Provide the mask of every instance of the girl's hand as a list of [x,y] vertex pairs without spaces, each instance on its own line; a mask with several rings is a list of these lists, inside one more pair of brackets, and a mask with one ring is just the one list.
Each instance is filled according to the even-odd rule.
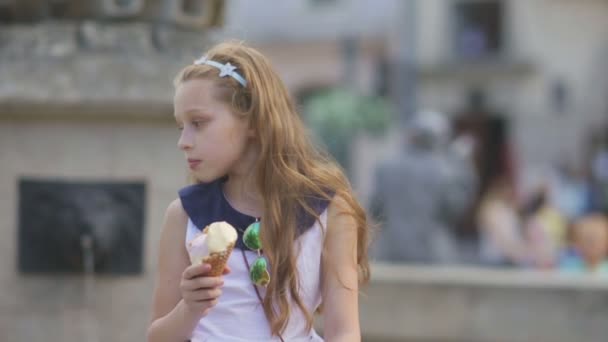
[[[180,284],[180,290],[185,305],[189,312],[199,318],[206,316],[211,309],[217,304],[218,299],[222,292],[221,288],[223,284],[223,277],[206,276],[211,269],[211,265],[206,264],[200,265],[192,265],[186,268],[183,273]],[[228,274],[230,270],[227,267],[223,274]]]

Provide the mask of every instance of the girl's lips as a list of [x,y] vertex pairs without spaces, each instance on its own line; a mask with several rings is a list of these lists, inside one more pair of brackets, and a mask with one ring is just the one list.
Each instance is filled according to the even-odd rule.
[[195,169],[201,162],[201,160],[191,159],[187,159],[190,169]]

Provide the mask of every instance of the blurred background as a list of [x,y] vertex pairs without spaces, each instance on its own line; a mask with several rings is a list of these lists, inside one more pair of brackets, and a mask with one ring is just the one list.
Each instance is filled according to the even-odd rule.
[[608,0],[295,0],[281,1],[207,0],[0,0],[0,317],[0,341],[144,341],[150,313],[160,230],[166,206],[186,183],[187,171],[177,145],[178,134],[172,113],[173,76],[213,44],[226,39],[242,39],[268,56],[292,93],[316,140],[327,148],[346,171],[358,195],[377,224],[371,248],[372,280],[361,296],[361,322],[364,341],[605,341],[608,334],[608,219]]

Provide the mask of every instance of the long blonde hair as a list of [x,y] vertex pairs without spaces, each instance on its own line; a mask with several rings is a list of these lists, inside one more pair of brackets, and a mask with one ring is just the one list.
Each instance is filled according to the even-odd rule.
[[232,77],[218,77],[218,69],[207,65],[191,65],[184,68],[175,79],[176,86],[191,79],[213,79],[218,88],[223,90],[223,99],[231,105],[235,114],[247,118],[255,132],[261,153],[255,166],[257,186],[263,197],[264,216],[262,222],[261,237],[265,254],[270,265],[271,280],[263,300],[263,306],[273,334],[277,335],[284,331],[292,310],[289,304],[289,296],[305,315],[309,330],[313,324],[313,314],[307,310],[298,292],[298,279],[294,241],[297,236],[297,213],[303,210],[319,220],[319,215],[310,204],[312,199],[322,199],[330,201],[334,196],[340,196],[349,206],[348,214],[354,218],[357,227],[357,260],[360,283],[366,283],[370,276],[367,252],[369,237],[369,228],[365,212],[355,197],[344,173],[327,155],[312,144],[286,87],[267,59],[258,51],[239,42],[227,42],[216,45],[207,52],[208,58],[221,63],[229,63],[237,67],[237,72],[247,80],[247,86],[243,87]]

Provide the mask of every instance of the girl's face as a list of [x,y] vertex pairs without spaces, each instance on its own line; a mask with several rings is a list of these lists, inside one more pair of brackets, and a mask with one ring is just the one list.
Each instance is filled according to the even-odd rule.
[[247,119],[241,118],[233,113],[229,104],[218,100],[218,90],[212,81],[204,79],[192,79],[184,82],[177,87],[174,99],[174,113],[178,127],[182,131],[177,145],[185,154],[186,161],[194,177],[200,182],[211,182],[225,175],[237,172],[242,173],[247,172],[252,158],[246,158],[250,149],[250,141],[253,136]]

